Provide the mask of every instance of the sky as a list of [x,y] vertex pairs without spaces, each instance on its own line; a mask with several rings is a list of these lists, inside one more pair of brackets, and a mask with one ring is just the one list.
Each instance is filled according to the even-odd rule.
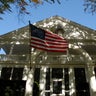
[[60,0],[61,2],[61,4],[56,3],[52,4],[46,3],[36,6],[36,7],[33,6],[28,10],[32,13],[29,15],[24,15],[20,17],[21,19],[18,18],[18,14],[15,13],[18,11],[16,11],[13,6],[14,11],[13,13],[7,12],[3,15],[0,15],[2,18],[3,16],[3,20],[0,20],[0,35],[2,35],[12,31],[16,30],[29,24],[29,19],[31,23],[33,23],[49,18],[53,16],[57,15],[69,20],[73,21],[82,25],[90,28],[96,30],[96,14],[92,15],[91,13],[85,12],[84,13],[84,8],[83,3],[84,5],[84,0]]

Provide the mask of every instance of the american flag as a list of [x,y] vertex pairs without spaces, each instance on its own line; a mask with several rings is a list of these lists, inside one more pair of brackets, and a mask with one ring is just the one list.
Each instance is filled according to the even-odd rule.
[[49,32],[40,28],[37,27],[31,24],[30,23],[31,35],[31,47],[32,47],[43,50],[53,52],[67,52],[68,46],[68,42],[66,41],[67,40],[62,37],[58,35],[51,32]]

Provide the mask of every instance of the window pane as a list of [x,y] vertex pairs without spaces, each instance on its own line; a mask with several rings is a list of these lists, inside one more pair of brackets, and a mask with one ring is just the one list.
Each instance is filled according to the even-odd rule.
[[46,88],[44,89],[49,90],[50,90],[50,68],[47,68],[46,77],[46,86],[45,84]]
[[22,80],[23,70],[25,68],[14,68],[13,70],[12,79],[15,80]]
[[9,80],[12,73],[10,72],[12,72],[12,68],[10,67],[4,67],[3,69],[2,67],[1,75],[1,79],[8,80]]
[[63,78],[63,69],[61,68],[52,68],[52,78],[59,78],[57,79],[62,78]]
[[[50,68],[47,68],[46,75],[46,79],[45,90],[50,90]],[[50,96],[50,92],[45,92],[45,96]]]
[[53,93],[58,94],[62,93],[62,82],[60,81],[53,81]]
[[38,82],[39,84],[40,74],[40,68],[35,68],[34,75],[34,81]]
[[65,90],[65,96],[69,96],[69,72],[68,68],[64,68],[64,78]]
[[39,86],[40,74],[40,68],[35,68],[34,74],[34,78],[33,89],[33,94],[32,92],[33,95],[31,96],[39,96],[39,88],[38,84]]
[[46,92],[45,95],[46,96],[50,96],[50,92]]
[[11,80],[0,80],[0,96],[24,96],[25,92],[25,89],[26,81],[18,80],[13,80],[15,81]]
[[94,69],[95,75],[96,78],[96,66]]
[[33,85],[33,95],[31,96],[39,96],[39,84],[36,82],[34,82]]
[[89,87],[89,86],[88,82],[86,82],[85,69],[83,68],[76,68],[74,69],[75,75],[75,79],[76,91],[76,95],[79,96],[90,96],[89,90],[90,92]]

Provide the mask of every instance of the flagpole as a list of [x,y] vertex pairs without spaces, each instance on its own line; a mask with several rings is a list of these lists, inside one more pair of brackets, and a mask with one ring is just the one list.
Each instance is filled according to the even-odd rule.
[[31,24],[29,19],[29,54],[30,64],[30,71],[32,67],[31,66],[32,65],[31,62],[31,29],[30,24]]
[[[30,71],[32,74],[34,76],[34,72],[35,72],[35,66],[32,66],[32,62],[31,61],[32,61],[32,55],[31,55],[31,52],[33,54],[33,51],[31,46],[31,35],[32,33],[31,32],[32,30],[31,30],[31,22],[29,21],[29,43],[30,43],[30,47],[29,47],[29,54],[30,54],[29,56],[31,57],[29,57],[30,58]],[[32,92],[31,93],[33,94],[33,86],[34,86],[34,77],[31,79],[32,80],[32,83],[31,84],[32,84]],[[33,73],[32,72],[33,72]]]

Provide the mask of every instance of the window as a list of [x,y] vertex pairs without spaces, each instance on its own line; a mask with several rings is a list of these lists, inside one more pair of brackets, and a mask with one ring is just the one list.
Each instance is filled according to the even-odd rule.
[[1,73],[0,88],[0,96],[24,96],[25,92],[25,89],[26,81],[23,81],[22,78],[23,72],[23,68],[16,68],[8,67],[4,67],[3,69],[2,67]]
[[64,68],[64,79],[65,83],[64,81],[65,87],[65,96],[69,96],[69,90],[70,92],[69,85],[69,72],[68,68]]
[[90,96],[90,94],[89,91],[90,93],[89,89],[89,85],[87,81],[86,82],[85,69],[83,68],[74,68],[75,76],[75,80],[76,92],[76,96]]
[[60,81],[58,80],[63,78],[63,69],[61,68],[52,68],[52,72],[53,86],[53,92],[54,94],[58,94],[62,93],[62,81]]
[[24,96],[25,92],[25,89],[26,81],[20,80],[0,80],[0,96]]
[[35,68],[34,74],[34,78],[33,89],[33,95],[31,96],[39,96],[39,86],[40,74],[40,68]]
[[47,92],[46,91],[45,96],[50,96],[50,73],[50,68],[47,68],[46,75],[46,79],[45,90],[48,90],[49,92]]

